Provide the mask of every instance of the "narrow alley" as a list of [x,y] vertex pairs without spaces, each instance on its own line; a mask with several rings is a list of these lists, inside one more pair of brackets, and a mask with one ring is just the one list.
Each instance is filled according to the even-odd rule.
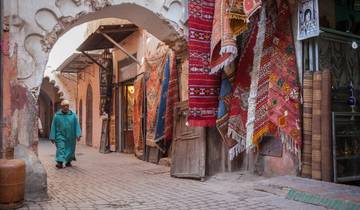
[[40,158],[48,173],[48,186],[49,200],[45,202],[27,202],[22,209],[104,209],[230,209],[291,209],[326,209],[321,207],[288,200],[281,196],[255,189],[256,183],[265,178],[244,175],[239,172],[235,173],[217,175],[204,182],[194,180],[173,178],[169,176],[169,167],[157,165],[139,160],[132,155],[118,153],[102,154],[95,149],[82,145],[78,145],[77,160],[72,168],[56,169],[54,163],[55,148],[50,142],[41,141],[39,145]]

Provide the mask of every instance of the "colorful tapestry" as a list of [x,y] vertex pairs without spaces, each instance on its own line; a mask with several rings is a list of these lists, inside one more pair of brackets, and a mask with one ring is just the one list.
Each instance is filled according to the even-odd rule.
[[189,0],[189,18],[188,22],[189,28],[189,39],[188,43],[189,57],[189,110],[188,121],[190,126],[214,126],[216,123],[219,89],[220,91],[220,79],[219,74],[210,74],[210,46],[214,8],[214,0],[204,0],[200,1],[196,0]]
[[148,66],[145,77],[146,81],[146,90],[147,112],[147,120],[146,139],[146,143],[149,145],[154,145],[155,135],[156,115],[160,99],[160,93],[161,83],[163,72],[164,67],[166,59],[166,54],[165,54],[153,60],[147,60]]
[[135,89],[134,96],[134,100],[133,121],[133,125],[134,145],[135,154],[137,157],[141,157],[143,153],[143,146],[142,139],[143,141],[142,130],[142,121],[141,123],[142,116],[143,106],[142,108],[144,93],[143,89],[144,87],[144,80],[143,75],[140,75],[134,82],[134,91]]
[[214,15],[212,32],[211,39],[211,73],[215,73],[224,67],[230,64],[236,57],[238,52],[237,51],[236,41],[234,36],[230,27],[230,23],[229,19],[225,14],[225,0],[215,0],[215,8]]
[[229,149],[229,157],[231,160],[246,149],[246,127],[248,111],[248,102],[250,87],[251,80],[250,75],[253,67],[254,55],[254,49],[256,44],[258,31],[258,26],[257,22],[258,18],[254,18],[254,23],[251,27],[249,31],[249,37],[244,40],[245,44],[241,55],[237,69],[235,82],[234,86],[233,93],[230,104],[231,104],[229,120],[228,127],[228,137],[236,141],[238,143]]
[[232,85],[231,81],[233,80],[233,74],[229,76],[227,76],[224,71],[223,76],[223,78],[221,84],[220,94],[219,99],[219,104],[217,117],[216,126],[227,148],[231,148],[237,144],[235,140],[231,138],[227,135],[228,131],[228,125],[230,106],[232,95]]
[[166,63],[164,68],[164,72],[163,79],[161,85],[160,99],[159,104],[156,115],[155,135],[155,140],[154,138],[155,143],[156,143],[164,139],[164,136],[165,116],[168,92],[169,83],[170,71],[170,58],[171,57],[167,56]]
[[255,13],[257,9],[259,9],[261,5],[262,0],[225,0],[225,7],[226,16],[229,18],[230,22],[230,27],[235,35],[238,35],[247,30],[247,24],[249,17],[251,17],[253,13]]
[[[274,26],[275,21],[276,21],[273,16],[276,16],[277,12],[276,3],[275,1],[268,1],[266,6],[266,10],[267,16],[269,16],[266,20],[266,24],[265,37],[262,50],[261,56],[260,67],[257,73],[257,86],[256,99],[253,129],[252,142],[253,144],[258,145],[260,139],[264,134],[270,133],[270,128],[273,134],[275,127],[273,126],[271,127],[267,112],[268,106],[269,82],[269,76],[271,69],[273,55],[274,45],[273,47],[274,34],[276,25]],[[269,14],[273,15],[271,17]]]
[[169,87],[167,100],[165,118],[165,136],[164,138],[167,143],[165,144],[169,145],[171,143],[173,131],[173,123],[174,125],[173,118],[175,104],[179,101],[179,95],[178,90],[179,92],[178,81],[178,75],[176,63],[176,57],[175,53],[172,52],[170,56],[170,74]]
[[[266,134],[274,134],[281,137],[285,142],[286,147],[297,153],[301,140],[300,129],[299,94],[299,85],[298,72],[296,64],[295,50],[292,36],[290,20],[290,12],[286,1],[282,0],[279,5],[276,18],[269,18],[267,23],[266,34],[259,73],[259,78],[256,109],[254,133],[253,138],[254,143],[258,144],[261,137]],[[276,7],[276,2],[273,3],[270,8]],[[268,14],[274,14],[271,8]]]

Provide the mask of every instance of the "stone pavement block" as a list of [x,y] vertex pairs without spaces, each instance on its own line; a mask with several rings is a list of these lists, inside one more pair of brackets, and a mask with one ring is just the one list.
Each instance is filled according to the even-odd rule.
[[63,207],[78,209],[100,209],[143,210],[182,209],[186,210],[193,209],[219,210],[236,209],[288,209],[291,205],[291,210],[302,209],[325,209],[321,207],[288,200],[284,196],[265,191],[260,191],[255,187],[259,181],[265,179],[242,173],[221,174],[211,178],[204,182],[188,179],[179,179],[170,177],[168,167],[156,165],[138,160],[132,155],[115,153],[101,154],[95,149],[82,145],[77,146],[77,152],[82,154],[71,168],[55,169],[53,160],[54,147],[41,141],[39,147],[40,158],[48,173],[48,191],[51,198],[48,202],[26,203],[35,208],[37,204],[50,209],[67,209]]

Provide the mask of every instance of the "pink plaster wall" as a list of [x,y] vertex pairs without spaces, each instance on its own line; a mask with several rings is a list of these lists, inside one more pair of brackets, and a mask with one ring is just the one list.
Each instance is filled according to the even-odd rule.
[[85,144],[86,138],[86,110],[87,106],[86,102],[87,88],[89,84],[92,88],[93,99],[92,103],[93,111],[93,122],[92,143],[94,147],[99,149],[101,136],[102,120],[99,109],[100,103],[100,97],[99,74],[99,67],[95,64],[93,64],[83,70],[79,75],[78,83],[77,88],[77,97],[76,101],[77,105],[77,109],[76,111],[79,115],[79,103],[82,99],[82,120],[81,124],[82,130],[82,137],[80,143]]

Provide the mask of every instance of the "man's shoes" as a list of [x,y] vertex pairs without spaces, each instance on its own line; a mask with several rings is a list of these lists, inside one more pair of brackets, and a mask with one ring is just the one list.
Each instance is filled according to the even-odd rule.
[[71,167],[72,166],[71,162],[68,162],[64,165],[67,167]]
[[58,169],[62,169],[63,167],[62,163],[58,162],[56,165],[56,166]]

